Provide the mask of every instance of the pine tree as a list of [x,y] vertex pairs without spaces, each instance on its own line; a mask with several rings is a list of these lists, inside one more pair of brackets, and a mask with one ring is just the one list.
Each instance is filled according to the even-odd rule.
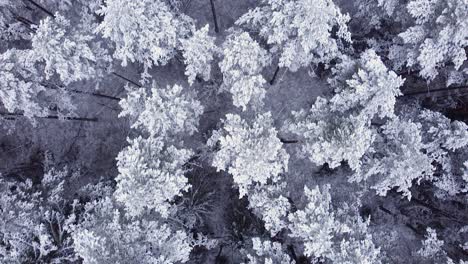
[[432,160],[423,151],[426,145],[422,142],[421,129],[421,124],[395,118],[382,127],[381,137],[377,139],[373,148],[377,153],[369,152],[363,160],[363,165],[361,170],[356,173],[351,180],[359,181],[367,179],[374,174],[377,178],[370,182],[374,182],[372,188],[376,190],[377,194],[385,196],[388,191],[396,187],[398,192],[401,192],[406,197],[411,200],[411,194],[410,189],[415,181],[418,183],[423,179],[429,179],[432,175],[434,168],[432,165]]
[[394,111],[397,96],[402,95],[399,89],[405,81],[393,71],[389,71],[374,50],[369,49],[363,52],[358,60],[351,62],[345,58],[343,62],[334,69],[336,76],[329,81],[335,88],[336,95],[330,99],[331,106],[333,111],[343,112],[352,111],[362,118],[370,121],[375,117],[382,118],[391,118],[395,116]]
[[287,227],[287,216],[291,209],[290,201],[283,195],[286,195],[286,186],[285,182],[281,182],[278,179],[278,183],[258,186],[249,189],[247,195],[249,206],[253,213],[263,220],[265,229],[269,231],[272,237]]
[[183,263],[189,260],[191,248],[187,234],[180,230],[175,230],[169,225],[154,219],[139,218],[135,219],[127,217],[117,203],[107,196],[99,200],[91,202],[86,205],[83,221],[73,228],[73,238],[75,245],[74,249],[82,259],[84,264],[107,264],[114,263],[118,264],[131,263],[156,263],[164,264]]
[[48,114],[48,108],[38,100],[45,92],[45,87],[41,84],[42,79],[36,69],[30,52],[21,50],[11,49],[0,55],[0,72],[1,74],[0,83],[2,87],[0,91],[0,99],[4,107],[10,112],[14,112],[19,111],[29,118],[45,116]]
[[327,185],[321,191],[318,186],[312,190],[307,187],[304,188],[304,194],[307,199],[307,204],[305,208],[292,213],[288,216],[289,222],[290,237],[298,239],[304,244],[304,254],[309,257],[326,257],[331,255],[333,248],[333,239],[335,232],[339,227],[339,224],[336,220],[331,207],[331,196],[329,192],[331,186]]
[[341,161],[347,161],[348,165],[354,170],[358,170],[360,166],[360,159],[368,150],[375,137],[372,129],[368,127],[368,121],[357,117],[344,115],[338,112],[332,111],[332,104],[324,98],[318,97],[315,103],[309,111],[303,110],[297,112],[293,112],[293,119],[287,122],[284,128],[287,131],[298,135],[302,142],[301,152],[318,166],[327,163],[330,168],[335,168],[341,165]]
[[229,36],[223,45],[223,51],[224,59],[219,63],[223,77],[223,84],[225,89],[229,90],[233,97],[233,104],[238,107],[241,107],[244,112],[247,108],[247,105],[251,105],[255,110],[263,106],[263,102],[266,92],[263,87],[266,82],[261,73],[262,69],[270,63],[270,58],[267,52],[245,32],[240,33],[234,33]]
[[283,148],[280,140],[277,136],[277,131],[273,126],[273,122],[270,112],[257,116],[254,122],[250,124],[237,115],[227,114],[222,130],[214,132],[212,137],[207,144],[212,146],[219,141],[219,150],[217,150],[213,158],[213,165],[218,171],[222,170],[226,171],[233,176],[234,181],[239,189],[239,195],[242,197],[247,194],[249,189],[256,185],[263,185],[270,181],[276,182],[280,174],[287,171],[289,156]]
[[189,188],[188,181],[184,174],[183,166],[193,154],[190,150],[182,149],[178,149],[173,146],[166,146],[162,138],[155,138],[151,137],[147,139],[139,137],[129,141],[130,145],[119,153],[117,160],[117,165],[119,173],[116,179],[117,185],[114,194],[115,199],[123,204],[129,216],[138,216],[148,212],[154,211],[159,213],[162,217],[167,217],[170,209],[170,203],[175,197],[180,195]]
[[198,75],[206,81],[210,80],[211,68],[211,64],[214,59],[214,56],[218,54],[219,51],[215,43],[215,38],[208,35],[209,27],[207,24],[206,26],[194,32],[190,38],[181,40],[182,49],[183,53],[184,61],[186,65],[186,69],[185,73],[188,78],[189,85],[192,85],[195,80]]
[[198,100],[197,101],[191,93],[184,94],[182,86],[177,85],[164,87],[159,89],[154,81],[149,95],[143,87],[129,92],[126,98],[121,101],[120,104],[123,110],[118,117],[129,117],[131,121],[132,127],[152,136],[160,136],[191,135],[197,131],[197,126],[199,118],[203,112],[203,108]]
[[281,243],[268,241],[263,241],[257,237],[253,237],[252,240],[252,252],[246,253],[246,256],[249,264],[273,263],[284,264],[293,264],[295,263],[285,251],[285,250]]
[[452,121],[440,113],[428,110],[422,110],[416,118],[422,125],[421,129],[424,143],[426,144],[425,151],[437,166],[437,170],[435,174],[440,175],[430,178],[438,188],[450,195],[455,195],[466,191],[464,187],[465,183],[463,179],[463,154],[468,144],[468,127],[465,123],[458,121]]
[[61,80],[66,86],[75,81],[95,79],[103,75],[103,70],[96,66],[109,63],[110,59],[107,55],[105,50],[95,46],[91,45],[96,37],[89,32],[83,34],[86,30],[74,30],[69,20],[57,13],[54,18],[48,17],[41,21],[36,30],[32,40],[32,48],[35,59],[39,62],[43,62],[46,79],[51,79],[56,73]]
[[50,169],[43,175],[41,183],[33,185],[30,179],[23,182],[17,181],[0,179],[0,234],[1,238],[0,249],[0,263],[14,263],[18,262],[27,263],[64,263],[76,261],[77,259],[73,251],[73,242],[70,236],[70,230],[77,205],[76,201],[70,201],[65,198],[64,192],[66,187],[77,175],[68,173],[67,169],[62,170]]
[[389,58],[398,64],[394,65],[398,68],[403,66],[419,70],[419,74],[430,82],[438,75],[441,68],[452,65],[455,70],[461,69],[466,57],[465,49],[468,45],[467,35],[468,29],[468,10],[466,0],[413,0],[408,2],[406,6],[407,10],[414,20],[413,25],[398,35],[400,39],[391,47]]
[[105,18],[96,30],[102,34],[104,38],[110,39],[115,45],[114,58],[122,61],[122,66],[126,66],[128,62],[138,62],[143,64],[145,68],[145,77],[147,73],[146,71],[154,65],[165,65],[176,53],[176,49],[180,44],[179,39],[184,38],[190,34],[191,24],[193,23],[190,18],[182,14],[176,15],[170,9],[164,2],[159,0],[155,1],[151,0],[136,1],[124,0],[106,0],[104,6],[97,12]]
[[[336,57],[340,54],[340,40],[347,42],[351,42],[351,37],[346,24],[350,19],[348,15],[343,15],[337,6],[330,0],[321,0],[317,1],[307,0],[292,1],[290,0],[262,0],[261,6],[251,10],[236,21],[236,25],[244,25],[256,31],[272,46],[271,50],[278,53],[280,67],[286,67],[292,71],[296,71],[301,67],[307,66],[312,63],[317,64],[321,62],[326,64]],[[335,27],[339,30],[336,32],[337,38],[332,36],[332,29]]]

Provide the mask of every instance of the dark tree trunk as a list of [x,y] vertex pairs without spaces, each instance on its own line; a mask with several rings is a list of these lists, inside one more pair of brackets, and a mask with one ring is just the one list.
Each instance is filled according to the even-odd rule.
[[214,23],[214,29],[216,33],[219,33],[219,28],[217,20],[216,9],[215,10],[214,0],[210,0],[211,9],[213,17]]
[[55,15],[50,11],[46,9],[46,8],[32,0],[26,0],[29,2],[37,8],[44,12],[48,15],[54,18],[55,18]]
[[128,78],[123,76],[118,73],[114,72],[112,72],[113,75],[122,79],[136,86],[141,88],[142,86],[142,85],[135,81],[131,80]]
[[431,90],[420,91],[414,92],[403,93],[403,96],[412,96],[429,93],[434,92],[450,91],[451,90],[465,89],[468,88],[468,85],[463,85],[465,86],[456,86],[444,88],[435,89]]
[[286,144],[292,144],[300,142],[297,140],[289,140],[281,138],[280,139],[281,143]]
[[[112,96],[95,92],[90,92],[82,91],[74,89],[66,89],[67,93],[68,92],[79,94],[84,94],[97,97],[103,98],[116,101],[120,101],[122,98]],[[59,88],[63,88],[63,86],[60,86],[55,84],[41,83],[41,85],[47,88],[55,90]]]
[[279,72],[280,68],[278,65],[277,67],[272,78],[269,83],[271,84],[269,85],[274,85],[276,79]]
[[[65,120],[77,121],[90,122],[98,122],[98,120],[97,118],[79,117],[64,117]],[[24,114],[20,113],[16,113],[0,112],[0,115],[5,117],[6,119],[10,120],[14,120],[16,116],[17,117],[24,117]],[[49,115],[47,116],[42,117],[38,117],[36,118],[53,119],[60,119],[60,117],[59,116]]]
[[88,92],[77,90],[71,89],[73,90],[68,90],[68,91],[79,94],[85,94],[93,96],[107,99],[116,101],[120,101],[122,98],[111,96],[99,93],[93,92]]

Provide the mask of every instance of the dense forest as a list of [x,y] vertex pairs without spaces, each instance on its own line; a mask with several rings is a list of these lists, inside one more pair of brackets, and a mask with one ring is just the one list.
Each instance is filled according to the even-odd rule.
[[468,264],[468,0],[0,0],[0,263],[166,264],[187,263],[303,264],[308,263],[369,264],[392,263]]

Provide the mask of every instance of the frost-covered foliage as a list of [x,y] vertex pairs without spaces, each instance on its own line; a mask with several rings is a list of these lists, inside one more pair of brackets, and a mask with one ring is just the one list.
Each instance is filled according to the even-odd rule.
[[273,264],[312,263],[367,264],[396,263],[467,263],[468,128],[466,112],[468,0],[262,0],[258,1],[128,0],[0,0],[0,223],[0,263],[74,263],[113,264],[152,263],[262,263]]
[[362,263],[375,264],[380,263],[381,254],[379,248],[375,246],[372,235],[369,232],[369,221],[363,221],[360,216],[353,217],[351,213],[355,209],[347,208],[345,216],[342,211],[333,208],[330,190],[330,185],[326,185],[319,188],[318,186],[312,189],[305,187],[304,192],[307,204],[302,210],[291,213],[288,217],[290,223],[288,228],[290,232],[289,236],[297,240],[304,246],[304,254],[309,257],[330,259],[332,263]]
[[234,181],[238,187],[240,198],[247,194],[248,190],[257,184],[263,185],[270,181],[276,182],[280,174],[287,171],[289,156],[283,148],[280,140],[277,136],[277,132],[273,125],[273,121],[271,113],[265,113],[257,116],[253,123],[249,124],[238,115],[228,114],[224,120],[222,130],[214,132],[208,144],[213,145],[219,141],[219,148],[216,152],[213,158],[213,166],[219,170],[224,170],[233,176]]
[[422,248],[415,253],[424,259],[434,261],[436,261],[440,263],[444,262],[451,263],[449,258],[448,258],[446,253],[443,248],[445,241],[438,239],[436,230],[431,228],[427,228],[427,234],[425,238],[422,242]]
[[9,112],[14,112],[19,111],[23,112],[25,116],[31,118],[35,116],[43,116],[47,115],[48,109],[37,100],[43,92],[44,94],[45,88],[41,83],[42,79],[36,70],[31,52],[21,50],[11,49],[0,55],[0,74],[1,72],[0,83],[1,87],[0,92],[0,98],[3,105]]
[[420,75],[429,81],[433,80],[438,74],[440,69],[448,65],[453,65],[455,70],[461,69],[463,64],[466,60],[466,52],[465,50],[468,45],[468,3],[466,0],[412,0],[407,3],[407,10],[415,22],[403,32],[398,35],[400,39],[390,50],[390,57],[397,68],[404,67],[420,69]]
[[252,240],[252,247],[253,253],[247,253],[246,256],[248,259],[247,263],[252,264],[274,263],[281,264],[292,264],[296,263],[286,252],[284,248],[281,243],[268,241],[263,241],[257,237],[253,237]]
[[266,93],[264,86],[266,82],[261,73],[262,69],[270,63],[270,57],[267,52],[255,41],[251,38],[247,32],[235,33],[231,34],[223,45],[223,59],[219,64],[223,77],[225,89],[229,90],[233,97],[234,106],[241,107],[244,112],[247,108],[247,105],[251,105],[255,109],[261,107]]
[[461,154],[468,145],[468,127],[465,123],[458,121],[452,121],[440,113],[428,110],[424,110],[418,115],[417,120],[422,123],[423,141],[426,145],[426,151],[434,163],[438,165],[438,169],[435,174],[439,173],[441,176],[432,178],[436,186],[450,195],[455,195],[461,192],[466,192],[465,183],[463,179],[463,162]]
[[263,220],[265,229],[269,231],[273,236],[282,230],[287,227],[287,216],[291,208],[290,203],[286,197],[284,197],[286,187],[284,183],[273,185],[269,185],[257,186],[249,190],[247,196],[248,196],[249,206],[255,214]]
[[129,117],[131,120],[131,127],[139,130],[153,136],[159,136],[190,135],[197,131],[198,119],[203,112],[203,108],[199,102],[189,93],[187,94],[183,93],[183,89],[180,85],[168,86],[165,88],[159,88],[154,81],[151,88],[151,93],[149,93],[143,88],[135,90],[129,92],[126,98],[119,103],[123,109],[118,117]]
[[75,115],[76,107],[73,103],[70,95],[65,88],[52,84],[47,84],[39,72],[36,64],[36,60],[35,56],[31,50],[23,50],[11,49],[0,55],[0,71],[1,75],[0,80],[2,87],[0,91],[0,99],[4,107],[11,113],[19,113],[31,119],[34,117],[44,117],[50,114],[54,108],[60,116],[71,116]]
[[76,202],[67,201],[64,196],[66,181],[77,175],[71,175],[65,170],[58,170],[52,169],[45,173],[41,182],[35,187],[30,179],[23,182],[17,182],[0,179],[0,258],[0,262],[5,263],[64,263],[76,260],[70,235],[70,227],[74,220]]
[[179,38],[185,38],[190,32],[192,20],[184,15],[175,15],[170,9],[165,2],[158,0],[155,1],[151,0],[133,1],[129,0],[106,0],[102,8],[97,12],[105,18],[96,30],[115,44],[114,58],[121,60],[123,67],[127,65],[128,61],[143,63],[146,69],[154,65],[164,65],[175,55],[175,51],[179,44]]
[[188,261],[191,249],[187,234],[179,230],[175,230],[169,225],[156,220],[142,218],[138,219],[128,218],[123,212],[112,198],[106,197],[100,200],[91,202],[86,205],[85,211],[82,222],[73,229],[73,238],[75,245],[75,250],[82,259],[84,264],[108,264],[113,263],[117,264],[132,263],[155,263],[162,264],[183,263]]
[[24,1],[12,0],[2,0],[0,3],[0,40],[3,44],[3,41],[11,41],[25,39],[30,39],[30,31],[27,25],[17,19],[18,18],[17,14],[26,7]]
[[374,50],[368,50],[361,54],[360,59],[350,63],[347,57],[344,62],[335,69],[337,76],[330,80],[331,83],[338,86],[335,90],[336,94],[330,101],[332,106],[332,110],[340,112],[355,111],[362,119],[372,120],[374,116],[381,118],[390,118],[394,117],[394,108],[397,96],[402,95],[399,89],[403,84],[404,80],[393,71],[389,71]]
[[117,185],[114,195],[116,200],[124,204],[127,214],[131,216],[137,216],[153,210],[159,213],[164,217],[168,216],[171,201],[183,191],[189,188],[182,166],[186,163],[193,153],[189,150],[183,149],[178,149],[173,146],[166,146],[162,138],[152,138],[145,139],[139,137],[130,141],[130,146],[121,151],[117,157],[119,174],[116,179]]
[[56,73],[65,86],[76,81],[98,78],[102,76],[102,69],[98,69],[103,63],[107,64],[110,60],[105,50],[96,45],[91,45],[95,38],[95,36],[85,30],[78,30],[63,16],[57,13],[54,18],[48,17],[42,20],[38,26],[32,39],[32,48],[35,59],[40,62],[44,62],[44,70],[46,79],[51,79]]
[[333,240],[334,232],[339,228],[339,224],[336,220],[331,207],[331,196],[329,192],[330,186],[326,186],[321,190],[317,187],[313,189],[304,188],[304,194],[307,199],[307,205],[303,210],[299,210],[289,215],[288,218],[290,222],[289,229],[291,232],[290,237],[299,239],[304,245],[304,254],[309,257],[315,256],[316,257],[327,256],[331,254],[333,245]]
[[452,122],[441,114],[428,110],[416,111],[418,114],[409,120],[402,118],[396,118],[390,121],[382,127],[370,150],[362,160],[363,164],[361,169],[350,180],[359,181],[370,179],[373,188],[381,195],[385,195],[390,190],[395,188],[410,200],[411,196],[410,189],[414,183],[419,183],[423,180],[432,181],[436,186],[450,195],[454,195],[464,192],[463,167],[459,151],[468,146],[468,126],[464,123],[457,121]]
[[345,222],[346,228],[342,228],[345,234],[341,240],[341,242],[337,241],[335,244],[335,249],[331,258],[334,263],[352,264],[356,263],[371,264],[378,264],[382,263],[382,251],[375,245],[373,236],[371,235],[369,227],[370,219],[362,220],[361,216],[355,217],[346,216]]
[[[236,24],[241,25],[245,25],[259,32],[262,37],[266,39],[267,43],[272,46],[272,51],[279,54],[279,66],[288,68],[292,71],[296,71],[301,67],[307,66],[311,63],[317,64],[321,62],[328,63],[340,54],[341,41],[347,42],[351,42],[351,37],[346,25],[350,18],[348,15],[343,15],[338,6],[335,5],[332,0],[301,0],[297,1],[287,0],[262,0],[261,6],[250,11],[237,20]],[[332,31],[335,26],[338,30],[333,37]]]
[[215,38],[208,35],[209,30],[209,26],[207,24],[206,26],[194,32],[190,38],[181,40],[181,44],[183,53],[184,61],[186,65],[185,73],[188,78],[189,85],[192,85],[198,75],[204,80],[207,81],[210,79],[211,69],[211,64],[214,59],[214,56],[219,52],[218,48],[215,43]]
[[410,121],[406,121],[396,118],[383,126],[381,136],[376,141],[373,147],[378,154],[378,156],[371,152],[364,158],[363,167],[352,179],[358,181],[367,179],[373,175],[376,175],[375,184],[371,187],[376,190],[377,194],[384,195],[393,188],[397,186],[397,191],[402,192],[405,197],[411,198],[410,188],[414,182],[419,182],[425,178],[430,178],[434,169],[432,165],[432,160],[423,151],[425,147],[422,141],[421,131],[421,125]]
[[361,157],[367,152],[374,138],[374,133],[370,125],[373,118],[391,118],[395,117],[394,110],[397,96],[401,94],[399,87],[403,84],[404,80],[391,71],[387,69],[377,54],[372,50],[367,50],[361,56],[359,60],[353,61],[346,57],[333,70],[335,74],[328,82],[335,87],[335,95],[329,100],[319,97],[309,111],[302,110],[293,113],[294,117],[286,126],[286,130],[304,138],[305,144],[302,148],[303,152],[310,160],[318,165],[327,163],[330,168],[337,168],[342,161],[347,161],[349,166],[354,170],[359,170]]
[[344,116],[339,113],[332,111],[330,102],[323,98],[318,97],[311,109],[307,111],[303,110],[293,113],[294,117],[285,127],[286,130],[300,136],[303,140],[302,153],[310,159],[314,164],[321,165],[327,163],[330,168],[334,168],[339,167],[342,161],[347,161],[350,167],[355,170],[359,169],[361,157],[366,153],[374,139],[374,133],[367,125],[368,122],[353,116]]
[[407,13],[402,0],[355,0],[354,4],[358,10],[356,16],[362,19],[367,23],[362,23],[363,31],[367,33],[373,28],[377,29],[381,29],[387,25],[388,21],[392,21],[394,20],[401,23],[405,23],[409,15]]

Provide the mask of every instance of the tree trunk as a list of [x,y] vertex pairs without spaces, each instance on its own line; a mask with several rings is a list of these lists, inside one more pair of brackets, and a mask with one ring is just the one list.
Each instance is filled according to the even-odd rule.
[[26,0],[29,2],[33,5],[53,18],[55,18],[55,16],[52,12],[48,10],[44,7],[32,0]]
[[131,80],[126,77],[123,76],[118,73],[114,72],[112,72],[113,75],[122,79],[136,86],[141,88],[143,86],[137,82]]
[[463,85],[465,86],[456,86],[444,88],[442,88],[430,90],[421,91],[413,92],[404,93],[403,96],[412,96],[429,93],[434,92],[449,91],[451,90],[464,89],[468,88],[468,85]]
[[[120,101],[122,98],[112,96],[95,92],[90,92],[82,91],[74,89],[65,89],[66,91],[78,94],[84,94],[97,97],[103,98],[116,101]],[[58,88],[52,87],[55,86],[61,88],[63,88],[63,86],[55,85],[57,84],[39,83],[43,86],[50,89],[56,90]]]
[[280,68],[278,65],[277,67],[272,78],[269,83],[271,84],[269,85],[274,85],[276,78],[279,72]]
[[[65,120],[79,121],[88,122],[98,122],[98,120],[97,118],[79,117],[64,117]],[[2,116],[5,116],[5,119],[12,120],[16,119],[15,118],[15,116],[24,117],[24,114],[20,113],[16,113],[0,112],[1,117]],[[42,117],[38,116],[37,118],[51,119],[60,119],[60,117],[59,116],[49,115],[47,116]]]
[[281,143],[286,144],[292,144],[300,142],[297,140],[288,140],[281,138],[280,139]]
[[214,23],[214,29],[216,33],[219,33],[219,29],[217,19],[216,11],[214,3],[214,0],[210,0],[211,9],[213,17]]

